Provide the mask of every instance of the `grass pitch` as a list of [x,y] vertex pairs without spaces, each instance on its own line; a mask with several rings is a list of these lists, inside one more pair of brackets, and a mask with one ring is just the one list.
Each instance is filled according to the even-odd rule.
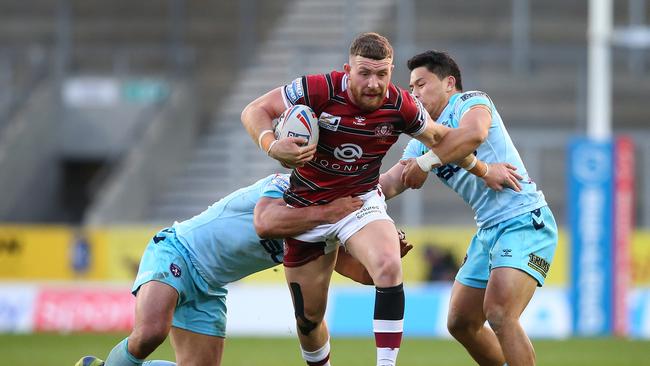
[[[122,334],[36,334],[34,335],[0,335],[0,364],[10,366],[72,366],[82,355],[91,354],[104,358],[114,345],[126,336]],[[601,339],[572,339],[556,341],[540,340],[534,342],[539,366],[628,366],[650,365],[650,341],[644,341],[605,338]],[[304,365],[299,353],[298,341],[293,338],[227,338],[223,366],[271,366]],[[434,365],[445,366],[470,365],[474,363],[459,344],[450,340],[411,338],[406,338],[403,342],[398,361],[400,366],[427,366]],[[337,338],[332,340],[332,364],[342,366],[373,365],[375,361],[374,341],[370,339]],[[173,360],[173,351],[167,341],[150,359]]]

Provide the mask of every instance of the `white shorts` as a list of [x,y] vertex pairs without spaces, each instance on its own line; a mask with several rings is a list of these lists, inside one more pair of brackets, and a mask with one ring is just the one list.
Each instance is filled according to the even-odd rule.
[[381,220],[388,220],[394,222],[386,212],[387,206],[385,202],[385,196],[378,188],[359,197],[364,201],[363,206],[358,210],[348,215],[336,223],[320,225],[309,231],[293,238],[305,242],[327,242],[325,253],[328,253],[335,249],[338,241],[344,246],[350,237],[359,231],[370,222]]

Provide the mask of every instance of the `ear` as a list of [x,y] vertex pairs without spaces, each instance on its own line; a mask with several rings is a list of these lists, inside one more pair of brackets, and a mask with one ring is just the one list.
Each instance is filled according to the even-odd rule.
[[455,87],[456,85],[456,81],[455,77],[450,75],[450,76],[447,77],[447,88],[446,88],[448,92],[452,91]]
[[351,67],[349,63],[345,63],[343,67],[345,72],[348,76],[350,75]]

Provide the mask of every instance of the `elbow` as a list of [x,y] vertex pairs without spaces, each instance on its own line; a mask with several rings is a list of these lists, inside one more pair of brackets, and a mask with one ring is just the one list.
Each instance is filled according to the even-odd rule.
[[273,234],[271,226],[265,223],[266,220],[263,220],[263,218],[259,218],[255,215],[254,222],[254,227],[257,234],[260,238],[272,238],[272,234]]
[[486,129],[485,131],[481,130],[482,131],[476,131],[473,136],[473,141],[476,145],[477,146],[481,145],[487,138],[488,136],[488,132]]
[[250,113],[253,108],[253,103],[249,103],[242,111],[240,117],[242,123],[246,124],[246,122]]

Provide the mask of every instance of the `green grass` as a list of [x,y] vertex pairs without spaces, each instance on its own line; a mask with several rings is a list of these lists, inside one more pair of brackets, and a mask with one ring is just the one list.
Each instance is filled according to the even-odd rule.
[[[121,334],[100,335],[96,334],[74,334],[68,335],[48,334],[36,335],[0,335],[0,365],[15,366],[72,366],[82,355],[93,354],[104,358],[111,348],[125,336]],[[575,339],[556,341],[539,340],[534,342],[539,366],[612,366],[637,366],[650,364],[650,342],[605,338],[603,339]],[[226,348],[223,362],[223,366],[240,366],[259,365],[270,366],[303,365],[296,338],[229,338],[226,342]],[[472,365],[472,361],[459,344],[451,340],[406,338],[403,343],[398,362],[402,366],[437,365],[441,366]],[[373,365],[375,361],[374,342],[370,339],[351,339],[340,338],[332,340],[332,364],[339,366]],[[169,344],[165,343],[151,358],[173,360],[173,352]]]

